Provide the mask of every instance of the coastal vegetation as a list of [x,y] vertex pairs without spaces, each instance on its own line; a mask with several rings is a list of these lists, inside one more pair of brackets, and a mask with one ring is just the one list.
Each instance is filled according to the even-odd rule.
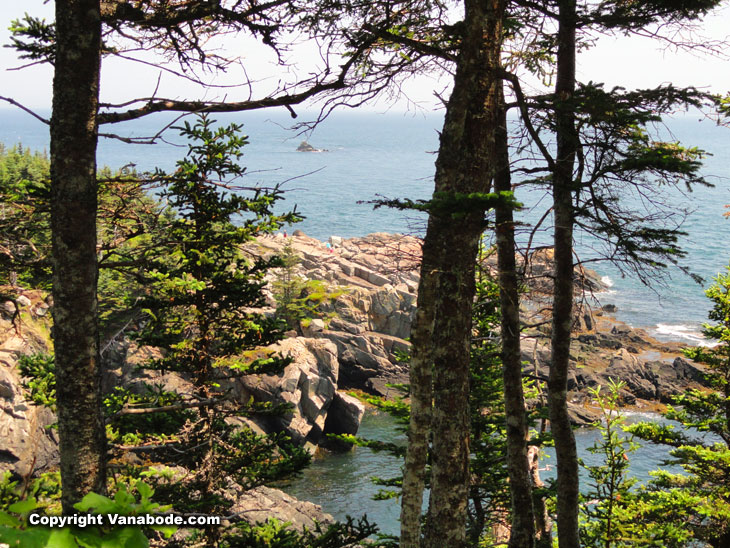
[[[601,245],[599,256],[649,284],[673,264],[692,275],[679,244],[686,207],[664,201],[656,188],[708,186],[699,171],[705,151],[661,139],[655,128],[668,113],[692,107],[722,114],[727,100],[692,88],[669,86],[630,91],[577,81],[576,54],[591,45],[592,33],[664,33],[695,21],[721,2],[612,2],[464,0],[461,20],[442,2],[256,2],[56,0],[56,19],[51,25],[31,16],[13,24],[13,45],[25,59],[54,65],[50,158],[19,147],[0,150],[0,279],[12,326],[20,333],[28,303],[53,317],[49,352],[24,358],[19,365],[30,400],[53,411],[57,435],[59,476],[34,477],[35,458],[26,476],[3,479],[0,541],[17,545],[120,546],[347,546],[374,535],[377,527],[362,519],[295,530],[280,522],[249,523],[237,500],[262,485],[295,474],[311,459],[306,447],[326,444],[327,436],[377,447],[352,437],[362,413],[356,401],[335,391],[340,367],[375,391],[371,372],[407,347],[408,400],[378,404],[408,420],[406,448],[389,446],[404,458],[402,477],[386,479],[401,499],[400,538],[376,541],[411,548],[483,546],[500,543],[510,548],[659,545],[730,546],[728,455],[730,403],[730,276],[719,276],[707,294],[714,304],[705,333],[717,346],[686,350],[687,358],[707,366],[702,385],[678,397],[666,416],[684,428],[642,424],[628,430],[637,436],[677,447],[672,454],[686,475],[660,472],[646,488],[637,491],[626,474],[632,446],[621,434],[621,383],[591,392],[601,411],[603,465],[589,468],[591,501],[583,500],[568,397],[576,329],[583,311],[576,303],[583,266],[573,248],[579,232],[593,235]],[[322,99],[320,118],[342,103],[353,107],[394,89],[410,74],[438,69],[454,75],[436,162],[433,198],[424,201],[383,199],[377,204],[422,211],[429,215],[418,257],[420,275],[397,288],[377,272],[339,264],[344,277],[375,295],[329,287],[327,280],[298,278],[299,259],[290,244],[270,255],[265,239],[300,218],[296,212],[274,213],[281,189],[239,186],[244,139],[238,126],[217,127],[211,113],[294,106],[314,98]],[[210,91],[216,75],[241,61],[210,47],[216,40],[247,33],[281,53],[293,34],[318,41],[325,67],[315,75],[282,83],[262,97],[239,101],[138,97],[118,105],[100,103],[100,69],[107,59],[150,49],[181,67],[165,69]],[[174,172],[96,169],[98,128],[168,111],[200,115],[175,127],[190,141]],[[116,529],[41,535],[23,520],[39,510],[70,515],[91,510],[137,514],[171,509],[180,514],[224,515],[224,523],[194,530]],[[521,187],[546,189],[552,203],[540,222],[552,223],[547,306],[527,320],[524,307],[535,250],[517,247]],[[547,375],[524,373],[522,344],[526,334],[550,339]],[[558,463],[555,483],[546,489],[535,472],[537,450],[544,443],[554,444]],[[136,363],[122,358],[117,377],[105,369],[104,353],[118,343],[148,353]],[[520,80],[522,72],[554,79],[554,87],[526,96]],[[494,236],[495,270],[485,274],[482,244],[485,234]],[[507,110],[517,110],[523,143],[512,146]],[[281,347],[285,328],[313,336]],[[377,322],[387,326],[376,350],[367,334]],[[318,360],[290,369],[301,349]],[[639,207],[625,203],[628,196],[639,196]]]
[[676,399],[663,416],[673,424],[642,423],[630,426],[629,432],[646,441],[668,444],[674,448],[670,453],[673,463],[682,466],[683,473],[675,474],[664,471],[658,472],[650,485],[655,503],[653,511],[657,521],[673,526],[682,532],[683,536],[701,540],[714,547],[725,547],[730,543],[730,469],[728,465],[730,457],[730,274],[718,274],[713,285],[705,293],[712,302],[709,318],[713,323],[704,324],[704,335],[715,344],[709,347],[695,347],[686,349],[687,356],[707,366],[707,389],[690,390]]

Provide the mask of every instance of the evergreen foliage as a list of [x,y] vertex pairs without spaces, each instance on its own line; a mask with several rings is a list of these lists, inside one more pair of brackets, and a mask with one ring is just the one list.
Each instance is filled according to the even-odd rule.
[[635,516],[626,511],[627,500],[632,496],[630,490],[637,480],[629,477],[630,454],[637,449],[637,444],[624,436],[622,430],[626,418],[618,409],[619,394],[625,384],[620,381],[610,383],[607,388],[608,393],[604,395],[600,386],[590,389],[590,393],[601,409],[601,419],[594,426],[599,429],[601,436],[588,450],[592,454],[602,455],[603,459],[600,465],[586,466],[590,478],[589,485],[590,490],[583,496],[586,500],[582,506],[583,520],[581,524],[581,540],[585,546],[609,548],[620,546],[632,546],[642,537],[640,533],[647,525],[635,522]]
[[295,268],[300,263],[300,259],[292,247],[291,240],[288,240],[284,247],[280,256],[281,265],[277,274],[277,278],[273,284],[274,293],[277,304],[277,314],[286,324],[290,329],[297,328],[300,320],[306,316],[303,304],[300,299],[301,292],[304,286],[304,281],[295,274]]
[[220,544],[220,548],[337,548],[345,546],[350,546],[375,533],[377,528],[363,519],[356,522],[349,517],[345,523],[338,523],[324,530],[319,524],[311,531],[305,528],[302,532],[295,531],[286,523],[282,523],[274,519],[255,525],[240,523],[234,533],[230,535]]
[[[146,364],[147,368],[177,372],[193,384],[193,394],[181,395],[151,411],[167,414],[166,405],[175,414],[182,408],[192,414],[175,437],[174,446],[161,451],[158,457],[191,470],[183,485],[171,484],[164,495],[180,510],[220,513],[232,503],[220,495],[232,480],[247,489],[294,472],[307,463],[310,456],[280,436],[260,437],[234,419],[257,411],[252,403],[235,401],[229,395],[232,379],[250,373],[276,373],[289,362],[262,351],[259,357],[248,357],[247,352],[261,348],[282,338],[279,322],[256,311],[264,305],[262,290],[266,272],[279,262],[246,257],[240,246],[256,236],[276,231],[283,223],[296,221],[296,214],[275,215],[272,208],[280,195],[278,189],[242,189],[235,184],[244,171],[238,163],[246,140],[238,134],[239,126],[215,128],[214,122],[205,116],[181,128],[181,134],[190,140],[187,157],[177,163],[177,170],[169,175],[158,171],[154,177],[164,183],[161,193],[176,213],[166,228],[168,246],[161,248],[162,256],[146,264],[141,275],[148,292],[138,302],[146,317],[136,337],[140,343],[160,348],[164,354]],[[123,422],[128,404],[118,414]]]
[[617,408],[624,382],[612,380],[606,388],[607,394],[601,394],[601,387],[589,390],[601,408],[601,420],[594,425],[601,431],[601,437],[587,451],[604,456],[600,465],[585,466],[590,476],[589,489],[583,497],[580,533],[583,545],[590,548],[627,548],[637,546],[661,546],[667,548],[686,547],[693,535],[683,522],[665,518],[664,514],[672,507],[676,512],[685,504],[690,502],[686,497],[670,491],[657,491],[655,487],[637,486],[638,480],[630,475],[630,456],[639,447],[632,437],[626,437],[623,431],[634,429],[625,425],[627,417]]
[[279,263],[272,286],[274,297],[276,301],[276,316],[283,321],[289,329],[299,330],[301,325],[306,326],[313,318],[331,318],[334,314],[330,306],[347,290],[342,288],[332,289],[325,280],[306,280],[296,274],[296,267],[301,261],[293,247],[291,238],[283,248],[278,258]]
[[[142,390],[117,387],[103,398],[112,460],[119,467],[118,455],[142,445],[148,461],[182,465],[191,472],[183,477],[122,465],[120,477],[144,475],[156,489],[155,499],[173,505],[178,512],[223,513],[234,501],[224,493],[235,483],[245,489],[293,474],[309,461],[309,455],[282,435],[258,436],[241,424],[240,418],[255,413],[276,413],[281,407],[234,401],[229,394],[236,377],[250,373],[275,373],[288,363],[261,348],[282,337],[281,322],[256,311],[263,305],[264,275],[283,261],[277,257],[267,260],[246,257],[241,246],[256,236],[277,230],[283,223],[298,220],[295,212],[276,216],[271,211],[280,194],[278,189],[240,189],[234,182],[244,171],[238,164],[245,139],[237,135],[238,127],[214,128],[214,121],[204,118],[181,129],[191,140],[188,157],[178,163],[178,171],[169,175],[158,171],[146,180],[133,173],[101,171],[100,229],[103,245],[102,262],[109,266],[108,286],[110,322],[126,317],[134,319],[127,328],[141,344],[151,344],[163,350],[161,357],[145,365],[153,369],[174,371],[195,385],[193,393],[183,394],[146,384]],[[230,535],[210,529],[205,532],[209,541],[231,546],[258,545],[276,547],[342,546],[366,538],[376,530],[367,520],[337,524],[328,529],[297,533],[284,524],[253,526],[234,520]],[[40,354],[21,358],[20,368],[34,404],[56,408],[54,356]],[[166,209],[143,192],[153,182],[171,207]],[[310,307],[333,295],[325,288],[312,285]],[[12,498],[8,505],[27,499],[27,495]],[[23,537],[23,526],[11,525]],[[49,504],[46,493],[38,503]],[[5,492],[14,492],[7,480]],[[251,190],[252,197],[237,193]],[[139,319],[140,308],[146,317]]]
[[654,491],[653,512],[657,520],[687,531],[696,539],[716,548],[730,546],[730,278],[730,268],[728,273],[718,275],[706,294],[713,303],[709,318],[713,323],[704,324],[704,335],[715,342],[716,346],[685,349],[686,356],[707,365],[706,379],[709,390],[690,390],[675,398],[675,404],[664,414],[665,418],[679,423],[684,427],[680,431],[669,425],[642,423],[630,427],[631,432],[646,440],[673,446],[671,463],[681,465],[685,474],[675,474],[664,471],[656,471],[651,487]]
[[48,258],[50,250],[50,227],[48,203],[49,197],[49,159],[45,153],[33,152],[19,144],[9,149],[0,143],[0,285],[19,285],[46,289],[50,287],[50,267]]
[[[679,263],[685,254],[678,242],[685,234],[680,227],[690,209],[667,193],[673,188],[689,192],[697,186],[712,186],[700,173],[701,162],[708,154],[703,150],[663,138],[657,127],[667,115],[689,108],[703,108],[715,102],[712,96],[692,88],[679,88],[667,85],[652,89],[628,90],[618,87],[606,90],[602,84],[591,82],[578,85],[568,106],[576,119],[576,137],[581,143],[579,168],[573,177],[575,228],[595,237],[598,243],[593,247],[601,256],[612,262],[623,272],[635,275],[646,284],[661,278],[667,265],[677,265],[690,275],[690,270]],[[536,128],[553,132],[557,129],[550,115],[552,96],[540,96],[530,105],[532,121]],[[551,175],[533,180],[537,184],[549,183]],[[641,206],[628,206],[631,196]]]
[[[166,238],[160,231],[169,221],[170,212],[162,208],[161,203],[150,195],[151,184],[133,170],[125,168],[113,172],[108,166],[98,170],[98,211],[99,313],[103,334],[111,335],[136,315],[135,301],[141,291],[138,273],[140,264],[160,254],[159,243]],[[50,231],[50,161],[45,153],[33,152],[19,144],[9,149],[0,144],[0,285],[36,289],[51,290]]]

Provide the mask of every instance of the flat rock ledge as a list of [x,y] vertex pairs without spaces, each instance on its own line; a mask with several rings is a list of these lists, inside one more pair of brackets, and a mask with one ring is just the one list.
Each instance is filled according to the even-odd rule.
[[230,514],[239,514],[248,522],[252,524],[265,521],[271,518],[290,523],[292,527],[300,531],[306,528],[313,531],[317,523],[325,528],[335,522],[334,517],[323,511],[320,506],[310,502],[301,501],[277,489],[265,486],[261,486],[239,493],[236,503],[230,510]]

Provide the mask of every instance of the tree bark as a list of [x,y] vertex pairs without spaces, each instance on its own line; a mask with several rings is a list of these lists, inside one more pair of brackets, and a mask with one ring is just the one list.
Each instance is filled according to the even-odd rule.
[[96,163],[97,125],[101,39],[101,24],[99,0],[56,0],[56,28],[57,36],[51,124],[51,215],[52,231],[54,348],[56,365],[56,386],[60,451],[63,511],[68,514],[74,511],[72,505],[89,492],[105,493],[106,473],[105,459],[106,445],[105,428],[101,405],[101,378],[98,341],[97,308],[96,215],[97,207]]
[[[475,265],[480,237],[484,227],[484,208],[464,207],[448,211],[431,208],[424,245],[419,292],[419,310],[413,336],[413,358],[411,364],[411,425],[409,433],[409,447],[404,478],[401,531],[401,547],[408,548],[420,546],[420,506],[428,435],[429,413],[432,439],[432,468],[429,510],[423,545],[427,547],[446,546],[457,548],[465,545],[469,475],[469,424],[468,401],[472,303],[475,291]],[[502,35],[503,0],[466,0],[465,27],[452,94],[448,103],[436,167],[434,200],[438,200],[446,193],[458,199],[461,194],[489,192],[495,168],[495,131],[497,124],[498,73]]]
[[412,351],[409,374],[411,415],[408,431],[408,443],[402,488],[400,547],[405,548],[419,548],[421,539],[421,513],[429,445],[432,399],[432,368],[433,364],[431,339],[433,330],[436,277],[428,274],[425,265],[435,265],[438,259],[438,250],[433,239],[428,237],[428,233],[433,230],[429,221],[429,228],[423,245],[421,274],[418,291],[417,311],[411,333]]
[[552,357],[548,385],[549,416],[556,449],[557,465],[557,525],[560,548],[579,548],[578,515],[579,480],[576,446],[567,408],[567,386],[569,366],[573,302],[573,236],[574,214],[572,198],[574,189],[573,172],[578,144],[572,101],[575,89],[576,5],[575,0],[560,0],[559,7],[558,51],[555,101],[557,154],[553,176],[554,227],[554,255],[555,269],[552,328]]
[[[537,494],[533,488],[533,503],[535,519],[535,548],[552,548],[552,524],[549,513],[546,506],[545,497]],[[545,485],[540,477],[539,466],[540,449],[532,445],[528,450],[528,461],[530,469],[531,483],[534,488],[542,489]]]
[[[517,269],[515,255],[516,250],[513,211],[509,204],[495,207],[496,233],[501,313],[501,325],[502,359],[506,425],[508,473],[512,507],[509,548],[532,548],[535,540],[535,523],[526,439],[527,435],[527,421],[522,381],[522,372],[519,307],[519,293]],[[499,166],[494,179],[494,192],[508,192],[512,190],[510,173],[506,111],[500,85],[499,110],[500,122],[498,127],[496,143]]]

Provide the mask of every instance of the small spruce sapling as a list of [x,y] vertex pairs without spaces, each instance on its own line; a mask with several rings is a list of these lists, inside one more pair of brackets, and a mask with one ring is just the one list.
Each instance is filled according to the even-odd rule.
[[633,545],[628,539],[635,539],[634,530],[637,524],[626,520],[627,514],[625,507],[631,495],[630,490],[637,480],[629,476],[629,455],[638,448],[637,444],[623,434],[623,428],[626,418],[618,409],[619,394],[625,385],[623,382],[610,380],[607,389],[607,394],[602,394],[602,387],[590,388],[589,392],[599,405],[601,412],[601,419],[595,425],[602,435],[588,450],[592,454],[600,455],[604,458],[600,465],[586,466],[590,479],[590,490],[586,496],[590,499],[582,505],[583,520],[580,531],[582,541],[586,546],[608,548]]
[[602,395],[600,387],[589,390],[601,408],[601,420],[596,425],[602,435],[589,450],[592,454],[603,455],[603,463],[593,466],[585,466],[589,473],[591,490],[584,497],[580,530],[581,540],[586,547],[607,548],[627,548],[637,546],[661,546],[665,548],[684,548],[691,536],[682,521],[667,520],[663,514],[673,505],[675,511],[682,507],[682,499],[674,497],[672,493],[658,490],[654,487],[637,485],[638,480],[630,476],[630,455],[640,447],[631,437],[626,437],[623,432],[634,432],[634,426],[626,426],[626,416],[618,408],[620,393],[626,385],[622,382],[610,380],[607,395]]
[[296,267],[301,261],[292,244],[292,239],[288,239],[279,256],[280,264],[275,273],[275,278],[273,282],[273,293],[277,304],[276,311],[277,317],[284,321],[288,328],[297,330],[301,327],[306,328],[314,318],[323,318],[327,324],[332,317],[336,316],[335,305],[336,299],[349,290],[338,286],[332,287],[324,280],[308,280],[296,274]]
[[281,318],[290,329],[297,329],[300,320],[307,316],[305,306],[300,297],[305,284],[304,280],[297,275],[295,269],[301,261],[293,247],[290,238],[283,248],[280,256],[281,264],[276,273],[276,279],[273,284],[274,294],[277,304],[277,316]]

